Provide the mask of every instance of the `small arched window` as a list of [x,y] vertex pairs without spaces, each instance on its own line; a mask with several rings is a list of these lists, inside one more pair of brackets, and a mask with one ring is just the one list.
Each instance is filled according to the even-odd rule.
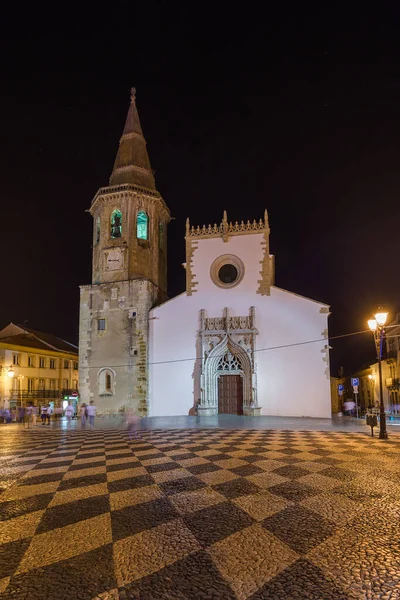
[[122,214],[120,210],[116,209],[117,210],[114,210],[111,216],[111,237],[114,238],[120,238],[122,235]]
[[100,396],[107,396],[114,395],[115,381],[115,372],[110,368],[106,368],[101,370],[98,374],[98,392]]
[[137,214],[137,238],[140,239],[147,240],[148,238],[148,216],[145,211],[140,210]]
[[164,238],[164,231],[163,224],[161,221],[159,224],[159,249],[162,250],[163,250]]
[[97,217],[96,222],[96,242],[94,243],[98,244],[100,241],[100,217]]

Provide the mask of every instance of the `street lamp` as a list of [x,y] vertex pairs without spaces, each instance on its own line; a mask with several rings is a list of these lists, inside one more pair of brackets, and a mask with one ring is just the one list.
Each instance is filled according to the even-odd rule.
[[385,330],[384,328],[388,314],[388,313],[379,308],[373,319],[368,320],[368,325],[373,333],[373,335],[377,353],[379,370],[380,400],[380,424],[379,439],[388,439],[388,436],[386,428],[386,418],[383,397],[382,370],[381,360],[382,358],[382,349]]
[[15,373],[11,365],[9,368],[5,367],[1,367],[1,375],[7,374],[7,376],[11,378],[14,377]]

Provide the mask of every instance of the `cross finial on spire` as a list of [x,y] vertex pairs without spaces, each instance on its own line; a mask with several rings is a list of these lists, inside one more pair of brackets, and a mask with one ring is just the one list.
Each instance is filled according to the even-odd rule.
[[136,88],[134,87],[132,87],[130,91],[131,97],[130,95],[131,103],[135,103],[136,97]]

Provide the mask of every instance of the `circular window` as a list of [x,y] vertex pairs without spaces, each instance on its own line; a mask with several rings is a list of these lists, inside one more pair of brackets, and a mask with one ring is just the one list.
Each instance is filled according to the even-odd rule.
[[232,264],[225,264],[219,269],[218,276],[221,282],[226,284],[230,284],[235,282],[238,276],[238,271],[236,267]]
[[219,257],[215,260],[211,266],[210,273],[211,278],[214,284],[219,287],[226,288],[234,287],[240,283],[244,275],[244,266],[242,261],[236,256],[227,254]]

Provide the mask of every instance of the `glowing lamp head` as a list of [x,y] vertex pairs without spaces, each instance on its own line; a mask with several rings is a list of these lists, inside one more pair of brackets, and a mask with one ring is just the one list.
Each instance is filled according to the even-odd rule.
[[373,319],[368,320],[368,325],[371,331],[376,331],[378,324],[375,318]]
[[378,325],[380,326],[384,326],[386,322],[388,314],[389,313],[382,311],[375,313],[375,319]]
[[13,376],[14,378],[14,374],[15,374],[12,368],[8,369],[7,373],[8,377],[12,378]]

